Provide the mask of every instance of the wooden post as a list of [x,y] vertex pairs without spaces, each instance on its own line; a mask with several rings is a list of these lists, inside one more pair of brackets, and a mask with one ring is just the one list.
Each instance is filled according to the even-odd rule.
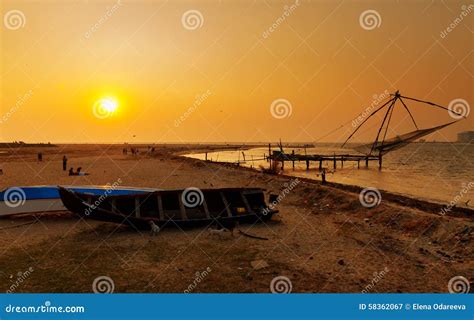
[[341,168],[343,168],[344,164],[344,156],[341,156]]
[[295,162],[294,158],[295,152],[296,151],[292,150],[292,169],[295,170]]
[[357,166],[359,170],[360,167],[360,159],[357,160]]
[[320,156],[319,161],[319,171],[323,170],[322,169],[322,159]]
[[370,167],[369,166],[369,159],[367,155],[365,159],[366,163],[366,168]]
[[268,145],[269,155],[268,161],[269,163],[269,167],[271,171],[272,169],[272,160],[271,155],[272,157],[271,148],[271,144]]
[[205,152],[205,161],[208,161],[208,152]]
[[309,170],[309,160],[306,160],[306,170]]
[[383,169],[382,168],[382,155],[383,154],[379,153],[379,170]]
[[333,166],[335,170],[337,166],[336,161],[336,157],[334,153],[333,160]]

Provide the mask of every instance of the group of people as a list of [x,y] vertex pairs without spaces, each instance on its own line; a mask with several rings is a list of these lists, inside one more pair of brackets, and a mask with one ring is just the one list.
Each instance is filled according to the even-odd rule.
[[[68,172],[69,176],[85,176],[90,174],[83,172],[82,171],[82,167],[78,167],[75,172],[73,167],[71,167]],[[67,169],[67,165],[68,159],[65,154],[62,159],[63,171],[66,171]]]
[[[131,154],[134,155],[138,155],[140,152],[138,148],[131,147],[130,150]],[[147,152],[153,154],[155,151],[155,147],[149,146],[147,148]],[[128,148],[126,147],[122,149],[122,153],[125,155],[129,154],[128,153]]]
[[78,167],[76,171],[71,167],[69,170],[69,176],[85,176],[90,174],[83,172],[82,171],[82,167]]

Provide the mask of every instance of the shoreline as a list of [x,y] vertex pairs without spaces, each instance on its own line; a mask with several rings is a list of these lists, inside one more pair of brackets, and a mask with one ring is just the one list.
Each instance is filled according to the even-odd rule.
[[[428,210],[434,214],[438,214],[449,205],[447,203],[437,202],[433,199],[430,200],[426,199],[417,199],[409,195],[395,193],[381,189],[379,189],[383,198],[396,203],[423,210]],[[328,186],[358,194],[365,188],[361,186],[327,181],[325,186]],[[453,207],[446,215],[457,217],[461,216],[468,218],[474,218],[474,209],[459,207]],[[275,176],[274,174],[266,173],[256,168],[251,168],[244,166],[239,166],[233,163],[210,161],[206,161],[209,163],[236,169],[237,170],[247,170],[264,174]],[[296,179],[321,186],[324,186],[319,180],[295,176],[282,173],[276,175],[279,176],[291,179]],[[189,157],[179,154],[179,156],[185,159],[193,161],[199,161],[206,162],[205,160],[198,159]],[[203,153],[201,152],[192,152],[190,154]]]

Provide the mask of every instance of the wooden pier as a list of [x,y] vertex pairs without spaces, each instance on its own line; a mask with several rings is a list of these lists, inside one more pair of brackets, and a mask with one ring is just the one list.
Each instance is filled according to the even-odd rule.
[[[295,154],[293,149],[291,154],[286,153],[279,151],[272,151],[270,156],[266,157],[270,164],[270,168],[274,168],[276,164],[281,164],[281,169],[284,170],[285,162],[291,162],[293,170],[295,167],[295,162],[299,162],[304,161],[306,164],[306,169],[309,170],[312,162],[317,163],[318,168],[321,172],[323,169],[323,161],[332,162],[333,169],[336,170],[339,162],[341,168],[343,168],[345,162],[357,162],[357,168],[360,168],[361,162],[368,168],[370,161],[378,161],[380,170],[382,167],[382,156],[353,155],[349,154],[318,155]],[[271,150],[271,146],[269,146],[269,150]]]

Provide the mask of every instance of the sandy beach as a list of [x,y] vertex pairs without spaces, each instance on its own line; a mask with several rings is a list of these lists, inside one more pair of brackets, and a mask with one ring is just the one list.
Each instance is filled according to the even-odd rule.
[[[252,239],[238,234],[210,235],[205,228],[187,230],[165,229],[155,236],[111,223],[80,219],[67,212],[44,215],[5,218],[0,220],[0,290],[7,291],[21,278],[21,283],[14,287],[14,292],[91,292],[93,280],[100,276],[107,276],[114,280],[115,292],[183,292],[205,272],[190,292],[269,292],[271,280],[280,275],[291,279],[292,292],[447,292],[450,278],[461,275],[473,281],[474,275],[474,251],[472,241],[474,226],[472,211],[453,209],[448,216],[438,215],[442,207],[383,193],[381,204],[371,209],[361,206],[358,188],[335,185],[322,186],[318,182],[300,179],[278,205],[280,213],[267,224],[241,225],[240,230],[269,240]],[[112,184],[120,179],[122,186],[165,188],[179,188],[262,187],[269,194],[281,194],[295,178],[266,174],[251,170],[204,162],[178,156],[191,151],[213,150],[224,146],[158,145],[153,155],[145,153],[147,146],[140,146],[142,153],[136,156],[122,154],[123,145],[59,145],[58,147],[20,148],[12,154],[0,154],[1,168],[5,172],[0,178],[0,187],[35,185],[99,185]],[[65,154],[69,157],[68,167],[82,167],[90,176],[70,177],[62,169],[61,158]],[[37,152],[43,152],[43,162],[36,162]],[[251,266],[257,260],[263,268]]]

